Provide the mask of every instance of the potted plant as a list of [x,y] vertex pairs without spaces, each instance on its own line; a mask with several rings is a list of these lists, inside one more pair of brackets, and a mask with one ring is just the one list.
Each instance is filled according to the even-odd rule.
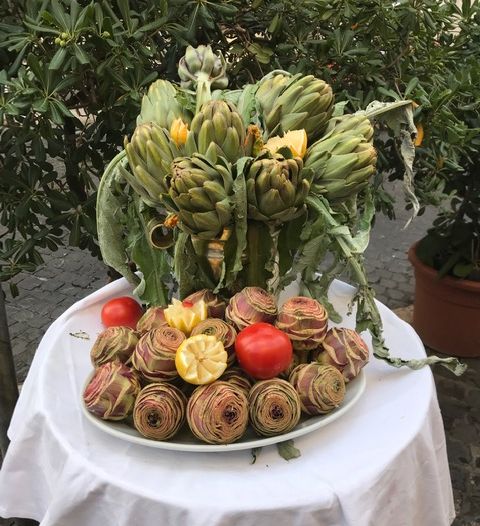
[[425,109],[416,109],[426,135],[417,153],[417,193],[424,204],[436,204],[440,212],[425,236],[409,250],[409,259],[414,267],[416,282],[413,324],[424,343],[438,351],[459,356],[480,356],[480,105],[480,67],[474,58],[480,49],[478,45],[480,10],[477,5],[468,24],[460,24],[458,32],[452,36],[449,50],[452,69],[449,75],[439,82],[437,90],[429,95],[429,102]]

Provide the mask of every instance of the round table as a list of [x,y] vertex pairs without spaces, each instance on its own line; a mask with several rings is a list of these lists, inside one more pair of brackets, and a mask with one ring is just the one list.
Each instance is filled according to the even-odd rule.
[[[249,450],[223,453],[192,453],[168,451],[132,444],[106,434],[87,421],[81,411],[81,395],[85,380],[91,369],[89,351],[97,334],[101,331],[100,308],[111,297],[131,294],[129,285],[123,279],[106,286],[73,306],[52,324],[41,342],[24,386],[9,429],[11,444],[0,472],[0,517],[15,516],[36,519],[44,526],[121,526],[134,525],[189,526],[342,526],[441,526],[451,524],[455,514],[446,452],[444,431],[430,368],[417,371],[395,369],[372,357],[365,369],[367,386],[360,400],[349,412],[327,426],[294,440],[302,456],[288,462],[279,456],[275,446],[264,447],[254,465]],[[387,344],[394,355],[411,359],[425,356],[423,345],[412,328],[379,303]],[[344,317],[342,326],[354,327],[354,318],[345,314],[354,289],[338,280],[331,288],[330,299]]]

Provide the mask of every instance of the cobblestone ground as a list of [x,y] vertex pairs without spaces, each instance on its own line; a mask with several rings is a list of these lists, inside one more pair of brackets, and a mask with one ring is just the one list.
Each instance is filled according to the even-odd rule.
[[[17,280],[20,296],[13,300],[7,293],[7,311],[18,377],[20,381],[24,379],[39,341],[51,322],[72,304],[105,284],[107,280],[106,267],[87,253],[71,248],[65,248],[49,255],[44,266],[32,275],[20,275]],[[446,430],[448,452],[457,512],[454,526],[480,526],[480,359],[468,361],[469,369],[463,377],[457,378],[439,366],[434,372],[438,395]],[[392,222],[382,217],[378,217],[366,257],[370,280],[374,285],[378,299],[392,309],[396,309],[409,306],[413,302],[414,285],[412,272],[406,256],[409,246],[423,235],[434,214],[430,212],[415,220],[406,230],[402,229],[409,215],[399,208],[397,220]],[[11,521],[4,521],[10,526]]]

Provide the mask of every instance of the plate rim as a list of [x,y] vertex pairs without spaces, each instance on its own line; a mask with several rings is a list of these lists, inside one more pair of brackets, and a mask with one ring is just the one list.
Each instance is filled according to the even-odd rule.
[[103,420],[89,412],[83,399],[83,391],[93,375],[94,371],[88,376],[82,391],[81,409],[84,416],[96,427],[102,431],[121,440],[143,446],[173,451],[201,453],[225,452],[245,450],[267,446],[282,442],[303,436],[319,429],[338,419],[352,408],[358,401],[366,390],[366,375],[363,368],[354,381],[356,385],[356,392],[346,405],[341,405],[333,411],[325,415],[317,415],[322,417],[310,425],[294,429],[287,433],[270,437],[261,437],[257,439],[242,442],[240,441],[229,444],[183,443],[168,441],[159,441],[143,437],[133,428],[137,432],[138,436],[123,432],[116,427],[112,427],[111,423],[121,424],[122,422]]

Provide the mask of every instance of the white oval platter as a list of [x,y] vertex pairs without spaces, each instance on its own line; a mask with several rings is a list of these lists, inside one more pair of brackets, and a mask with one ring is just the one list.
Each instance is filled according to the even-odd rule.
[[253,429],[249,426],[244,436],[236,443],[221,445],[213,445],[200,442],[190,432],[187,424],[169,441],[157,441],[146,438],[139,434],[136,429],[122,422],[106,421],[95,416],[88,411],[82,399],[81,405],[85,417],[94,425],[103,431],[119,439],[144,446],[170,450],[190,452],[224,452],[258,448],[293,439],[312,432],[333,422],[352,409],[363,393],[366,386],[366,376],[363,369],[356,378],[347,384],[346,395],[341,405],[329,414],[314,417],[302,418],[298,425],[288,433],[271,437],[262,438],[255,434]]

